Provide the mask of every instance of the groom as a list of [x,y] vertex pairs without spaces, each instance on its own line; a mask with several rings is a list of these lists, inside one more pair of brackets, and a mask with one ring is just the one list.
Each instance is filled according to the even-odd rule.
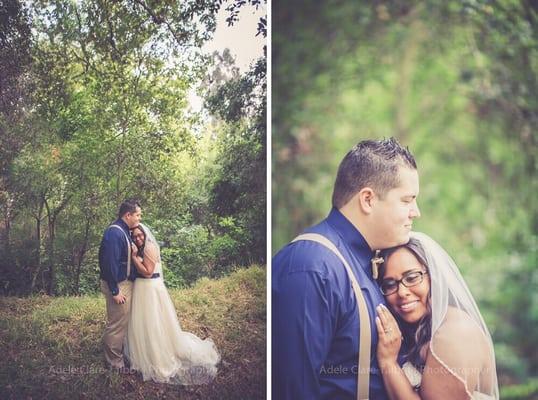
[[[308,240],[300,240],[287,245],[276,254],[272,263],[272,394],[275,399],[357,399],[357,361],[364,348],[360,346],[359,330],[364,328],[360,324],[357,299],[343,263],[333,252],[322,245]],[[333,243],[348,263],[364,297],[370,321],[371,359],[369,378],[369,399],[386,399],[387,395],[375,356],[378,337],[375,324],[376,308],[384,300],[373,276],[372,260],[374,251],[406,243],[409,239],[413,219],[420,216],[416,200],[419,190],[419,181],[414,158],[407,148],[403,148],[394,138],[386,140],[369,140],[358,143],[343,159],[338,170],[332,198],[333,207],[326,219],[304,232],[322,235]]]
[[129,230],[138,225],[141,219],[141,207],[137,200],[127,199],[120,206],[117,220],[105,230],[99,249],[99,258],[101,289],[106,299],[107,321],[103,337],[105,359],[108,366],[115,369],[121,369],[125,368],[122,351],[123,343],[126,333],[128,322],[131,299],[132,286],[136,275],[134,265],[131,261],[131,245],[132,241]]

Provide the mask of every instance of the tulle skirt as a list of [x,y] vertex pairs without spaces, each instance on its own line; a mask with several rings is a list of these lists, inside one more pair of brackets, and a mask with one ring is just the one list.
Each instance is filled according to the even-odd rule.
[[208,383],[216,376],[217,370],[216,366],[221,359],[213,341],[209,339],[202,340],[193,334],[182,331],[177,317],[175,308],[162,279],[136,279],[133,288],[130,317],[124,350],[132,368],[140,372],[145,380],[151,379],[156,382],[186,385],[194,385]]

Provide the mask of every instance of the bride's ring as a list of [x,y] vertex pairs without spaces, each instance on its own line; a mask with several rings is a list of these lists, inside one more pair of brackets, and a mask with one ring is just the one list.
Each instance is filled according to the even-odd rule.
[[392,329],[388,329],[384,330],[385,333],[389,333],[392,332]]

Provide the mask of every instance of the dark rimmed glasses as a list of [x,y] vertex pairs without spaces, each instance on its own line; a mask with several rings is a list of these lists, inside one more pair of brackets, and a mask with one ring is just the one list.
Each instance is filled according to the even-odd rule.
[[400,280],[390,279],[383,280],[380,285],[380,288],[383,295],[387,296],[397,292],[399,288],[399,284],[402,283],[405,287],[409,288],[417,285],[423,282],[424,275],[428,273],[427,271],[410,271],[403,275],[403,276]]

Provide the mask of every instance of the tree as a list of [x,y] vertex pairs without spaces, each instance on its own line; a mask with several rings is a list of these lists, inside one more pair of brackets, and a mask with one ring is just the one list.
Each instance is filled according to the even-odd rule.
[[207,98],[208,109],[226,123],[219,139],[218,168],[216,172],[210,197],[210,206],[214,213],[222,219],[229,218],[225,224],[223,219],[218,230],[229,233],[237,243],[237,255],[233,261],[238,264],[245,264],[253,262],[264,262],[265,258],[264,244],[266,240],[266,145],[266,63],[265,58],[260,58],[250,71],[240,78],[231,79],[223,84]]
[[25,114],[24,107],[28,91],[30,86],[27,77],[28,68],[31,61],[30,48],[30,31],[27,14],[18,0],[7,0],[0,8],[0,209],[2,213],[2,222],[3,228],[0,232],[4,235],[0,238],[4,243],[4,253],[9,257],[11,253],[11,225],[16,215],[15,205],[18,200],[8,189],[8,169],[11,162],[20,149],[26,137],[25,130],[20,127],[20,123]]

